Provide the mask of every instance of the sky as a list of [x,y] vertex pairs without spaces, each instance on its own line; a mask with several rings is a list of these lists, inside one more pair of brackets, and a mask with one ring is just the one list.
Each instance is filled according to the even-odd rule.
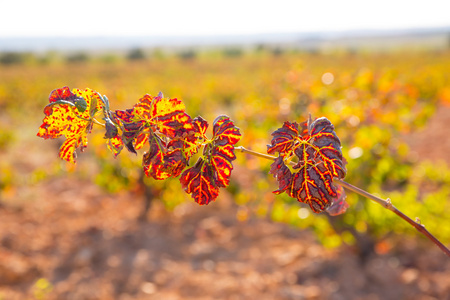
[[0,37],[111,36],[167,36],[242,35],[259,33],[336,31],[355,30],[378,30],[437,27],[450,26],[450,2],[446,0],[409,1],[397,0],[306,0],[275,0],[271,1],[235,0],[222,1],[206,0],[193,0],[175,1],[171,0],[145,1],[128,0],[124,1],[87,0],[67,1],[44,0],[34,1],[12,0],[0,0],[2,11],[0,19]]

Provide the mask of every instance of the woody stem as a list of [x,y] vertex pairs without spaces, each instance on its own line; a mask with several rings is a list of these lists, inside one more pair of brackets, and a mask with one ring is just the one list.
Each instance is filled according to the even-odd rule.
[[[418,221],[414,221],[399,210],[394,206],[389,198],[385,200],[367,192],[340,179],[334,177],[333,182],[340,185],[346,189],[350,190],[379,204],[385,208],[393,212],[408,223],[415,228],[429,239],[441,249],[446,255],[450,257],[450,250],[444,245],[434,236]],[[274,156],[261,153],[251,150],[247,149],[242,146],[238,146],[240,147],[235,147],[235,150],[243,152],[259,157],[272,160],[277,158]],[[292,164],[294,162],[289,162]]]

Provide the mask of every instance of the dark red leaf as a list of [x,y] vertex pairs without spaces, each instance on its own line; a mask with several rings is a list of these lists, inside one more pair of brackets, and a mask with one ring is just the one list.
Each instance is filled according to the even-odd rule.
[[195,117],[192,122],[193,126],[193,129],[196,134],[197,137],[201,138],[206,139],[206,131],[209,125],[207,121],[200,116]]
[[105,133],[104,138],[106,139],[110,139],[116,137],[118,134],[118,130],[115,124],[109,119],[108,119],[106,120],[105,121]]
[[343,187],[341,186],[337,186],[337,195],[333,200],[333,201],[332,205],[325,211],[332,216],[343,214],[349,206],[345,199],[346,199],[346,195]]
[[[271,167],[270,173],[274,175],[279,184],[279,189],[274,192],[279,193],[284,191],[301,202],[309,204],[312,210],[317,213],[324,211],[331,205],[338,196],[338,192],[336,188],[333,184],[333,177],[344,178],[346,174],[345,161],[342,156],[340,140],[334,131],[334,127],[328,119],[324,118],[319,118],[313,122],[309,121],[299,124],[297,123],[285,122],[282,127],[277,130],[272,134],[273,138],[271,143],[268,147],[268,153],[272,154],[278,152],[280,156],[275,160]],[[291,168],[296,172],[292,172],[286,165],[284,161],[292,159],[294,156],[299,161]]]
[[235,126],[228,116],[222,115],[214,119],[213,126],[213,139],[217,145],[222,145],[229,144],[234,145],[240,140],[241,134],[239,128]]
[[219,193],[219,187],[215,185],[213,180],[210,180],[213,178],[213,174],[211,170],[210,165],[205,162],[201,157],[193,167],[186,170],[181,174],[180,178],[180,182],[186,193],[191,194],[192,197],[198,204],[203,205],[208,204],[216,199]]
[[[232,161],[236,159],[234,152],[234,144],[238,142],[241,136],[239,129],[234,124],[227,116],[218,116],[213,123],[213,138],[208,140],[205,135],[208,124],[203,118],[198,117],[193,120],[194,133],[191,135],[198,141],[206,143],[202,156],[195,166],[184,171],[180,178],[180,180],[186,192],[192,194],[192,197],[200,204],[206,204],[215,200],[218,195],[219,187],[227,187],[229,184],[229,180],[233,167]],[[202,183],[201,190],[190,188]],[[191,148],[195,149],[199,145],[193,142]],[[193,186],[190,181],[196,180]]]
[[279,189],[273,192],[276,194],[279,194],[285,191],[290,186],[292,178],[292,174],[290,170],[285,164],[283,160],[283,157],[279,156],[275,160],[271,165],[271,170],[270,168],[269,174],[273,174],[274,178],[276,178],[279,184]]
[[164,169],[164,158],[165,146],[163,141],[156,135],[152,134],[149,140],[150,147],[148,152],[144,153],[143,158],[143,165],[144,171],[147,176],[151,176],[155,179],[159,180],[163,180],[168,178],[172,175]]
[[178,130],[186,131],[192,129],[191,117],[185,113],[185,106],[183,102],[175,98],[171,99],[167,98],[163,98],[162,93],[156,97],[152,97],[151,95],[144,95],[134,107],[132,113],[135,120],[143,120],[148,127],[154,127],[154,129],[171,138],[175,137]]

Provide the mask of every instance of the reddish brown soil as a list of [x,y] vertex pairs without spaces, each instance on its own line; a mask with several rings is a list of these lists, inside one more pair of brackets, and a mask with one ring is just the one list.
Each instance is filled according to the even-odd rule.
[[[67,178],[47,180],[29,187],[23,200],[23,193],[17,192],[17,202],[0,203],[0,299],[246,299],[440,299],[450,299],[450,259],[426,239],[405,240],[402,236],[389,241],[394,245],[382,254],[372,254],[363,262],[352,248],[344,246],[338,249],[327,250],[316,241],[312,232],[300,230],[266,220],[253,218],[245,222],[239,222],[236,217],[237,208],[226,198],[204,208],[190,202],[183,204],[173,212],[166,212],[159,203],[155,201],[146,221],[138,221],[142,206],[142,197],[132,193],[109,195],[90,182],[82,182]],[[441,126],[450,120],[450,108],[440,110],[426,129],[412,138],[410,142],[421,158],[440,159],[450,163],[450,148],[447,130]],[[44,278],[52,285],[46,288],[40,279]],[[427,151],[434,142],[433,153]]]
[[[156,203],[148,216],[149,221],[137,221],[142,203],[131,194],[110,196],[88,182],[74,182],[67,179],[59,179],[37,185],[35,191],[39,200],[21,207],[5,206],[0,211],[0,295],[5,299],[28,299],[45,292],[47,299],[450,299],[450,259],[426,241],[420,244],[410,240],[397,245],[395,253],[371,256],[364,264],[350,248],[328,250],[316,242],[312,233],[291,228],[286,225],[259,219],[240,222],[236,218],[236,208],[227,200],[200,209],[196,204],[186,203],[169,214]],[[40,278],[48,278],[53,288],[47,292],[38,289],[35,283]]]

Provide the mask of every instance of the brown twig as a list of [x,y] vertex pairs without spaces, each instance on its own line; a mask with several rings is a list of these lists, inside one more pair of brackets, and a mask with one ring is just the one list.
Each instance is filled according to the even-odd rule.
[[[426,229],[424,225],[420,223],[420,220],[414,221],[395,207],[389,198],[385,200],[378,197],[365,191],[342,180],[337,178],[334,178],[333,182],[338,184],[349,190],[350,190],[375,202],[379,204],[385,208],[393,212],[408,223],[415,228],[429,239],[441,249],[446,255],[450,257],[450,250],[444,245],[434,236]],[[235,150],[247,153],[255,156],[272,160],[277,158],[274,156],[261,153],[251,150],[247,149],[242,146],[238,146],[240,147],[235,147]]]

